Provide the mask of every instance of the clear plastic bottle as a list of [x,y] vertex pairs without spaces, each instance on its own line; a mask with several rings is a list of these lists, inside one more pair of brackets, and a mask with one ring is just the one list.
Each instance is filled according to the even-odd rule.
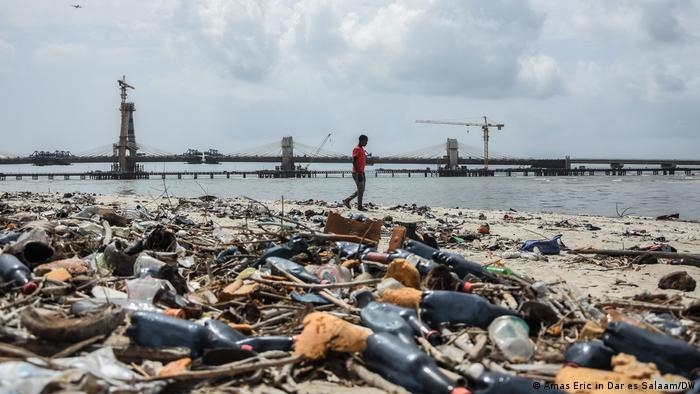
[[508,360],[513,361],[527,361],[534,355],[536,347],[529,337],[529,327],[526,322],[517,317],[511,316],[502,316],[493,320],[488,328],[489,337],[501,351]]

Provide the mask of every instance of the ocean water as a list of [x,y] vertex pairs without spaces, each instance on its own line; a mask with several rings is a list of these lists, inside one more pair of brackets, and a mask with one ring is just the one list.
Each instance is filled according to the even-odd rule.
[[[515,176],[511,177],[455,178],[388,176],[375,177],[373,173],[368,173],[365,200],[384,205],[392,205],[405,203],[432,206],[506,210],[510,208],[520,211],[539,212],[583,213],[617,217],[616,204],[620,212],[628,207],[627,214],[646,216],[679,213],[683,219],[700,220],[700,176],[675,175],[671,176],[633,175],[621,176],[535,177]],[[67,192],[79,191],[104,194],[160,196],[166,188],[171,196],[194,197],[207,194],[223,197],[245,196],[267,200],[292,199],[296,200],[315,199],[339,202],[353,191],[354,183],[350,177],[299,179],[217,178],[201,177],[196,180],[189,178],[179,180],[174,178],[141,180],[102,181],[57,179],[23,180],[8,179],[0,182],[0,191]],[[242,166],[225,166],[208,165],[175,167],[170,164],[165,170],[214,171],[249,169]],[[78,172],[85,169],[70,167],[43,167],[42,172],[63,171]],[[5,172],[36,172],[36,167],[27,166],[19,169],[0,168]],[[155,165],[147,170],[162,171],[164,167]]]

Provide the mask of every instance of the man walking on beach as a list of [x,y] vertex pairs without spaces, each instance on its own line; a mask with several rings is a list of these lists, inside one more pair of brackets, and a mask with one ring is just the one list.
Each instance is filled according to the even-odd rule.
[[365,210],[363,206],[363,196],[365,188],[366,177],[365,176],[366,154],[364,148],[368,142],[368,136],[364,135],[360,135],[358,145],[354,147],[352,154],[353,164],[352,175],[356,185],[357,190],[347,198],[342,201],[347,208],[351,208],[350,201],[356,197],[357,197],[357,202],[358,210],[363,211]]

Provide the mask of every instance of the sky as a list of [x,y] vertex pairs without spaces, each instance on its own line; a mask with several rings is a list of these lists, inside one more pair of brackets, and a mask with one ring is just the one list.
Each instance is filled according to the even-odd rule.
[[[35,150],[69,150],[75,154],[105,150],[118,139],[119,124],[117,79],[123,76],[137,88],[129,94],[135,105],[136,140],[144,146],[178,154],[189,148],[216,148],[225,153],[243,151],[292,135],[296,141],[315,146],[329,133],[333,134],[325,149],[348,154],[361,132],[371,137],[367,150],[378,156],[417,150],[457,137],[462,143],[481,147],[481,129],[472,127],[415,124],[416,118],[475,122],[485,116],[506,126],[492,133],[490,149],[502,155],[517,157],[594,157],[699,158],[700,138],[700,0],[618,0],[614,1],[506,0],[331,0],[198,0],[0,0],[0,154],[28,154]],[[84,8],[70,7],[78,1]]]

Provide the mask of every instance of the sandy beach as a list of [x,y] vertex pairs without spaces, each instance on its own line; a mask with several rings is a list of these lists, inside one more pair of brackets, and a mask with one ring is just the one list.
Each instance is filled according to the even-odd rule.
[[[372,206],[364,215],[373,219],[391,218],[395,222],[418,222],[445,235],[475,234],[481,224],[489,223],[490,235],[481,235],[478,240],[459,245],[455,244],[439,245],[444,249],[458,252],[475,261],[485,264],[499,260],[503,252],[517,250],[518,245],[525,240],[546,239],[562,233],[562,241],[568,248],[627,249],[663,237],[666,243],[684,253],[700,253],[700,223],[680,220],[666,221],[634,216],[618,218],[587,215],[577,215],[442,208]],[[521,258],[503,259],[502,263],[517,273],[547,282],[564,280],[577,286],[585,293],[599,299],[607,297],[619,298],[647,292],[683,295],[685,304],[700,300],[700,286],[691,292],[657,289],[660,277],[675,271],[685,271],[698,281],[700,277],[700,268],[692,266],[678,266],[665,264],[666,260],[660,260],[659,264],[632,265],[629,258],[620,257],[607,257],[595,258],[591,255],[578,255],[564,251],[561,255],[548,256],[546,261],[535,261]],[[145,197],[97,195],[99,204],[130,208],[142,205],[151,210],[161,204],[175,206],[180,203],[180,198],[154,199]],[[318,213],[332,211],[345,215],[359,211],[349,210],[337,202],[311,201],[284,201],[284,212],[313,210]],[[217,216],[203,210],[186,209],[183,213],[196,222],[210,219],[224,228],[242,225],[244,219]],[[230,203],[247,203],[246,199],[224,199],[210,203],[212,208]],[[282,201],[261,201],[271,209],[282,212]],[[388,243],[389,230],[385,226],[379,249],[384,250]],[[599,227],[595,232],[585,228],[587,224]],[[513,219],[503,219],[507,214]],[[494,245],[499,245],[498,249],[492,250]],[[482,214],[487,219],[479,219]]]

